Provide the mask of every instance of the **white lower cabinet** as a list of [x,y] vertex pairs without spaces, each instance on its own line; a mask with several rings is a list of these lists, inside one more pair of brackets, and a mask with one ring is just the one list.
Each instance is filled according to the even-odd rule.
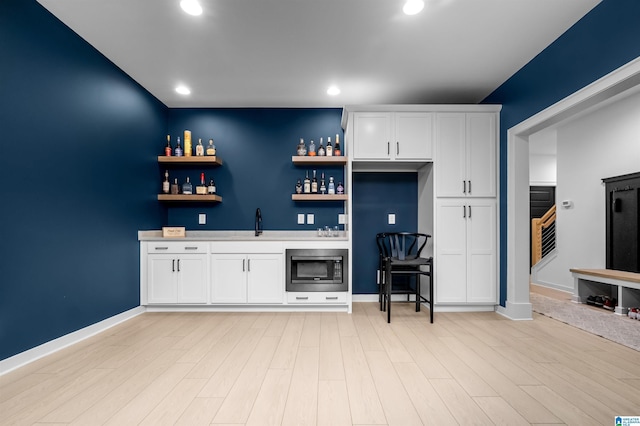
[[147,269],[148,273],[147,286],[147,300],[149,304],[176,304],[180,303],[195,304],[207,304],[207,285],[208,281],[207,266],[207,258],[205,254],[166,253],[168,254],[148,254],[147,259]]
[[279,253],[257,254],[211,254],[211,302],[225,304],[282,304],[284,296],[283,255]]
[[435,304],[496,304],[498,284],[497,279],[497,223],[495,199],[470,199],[440,199],[436,201],[435,266],[436,285],[435,290]]
[[287,302],[290,304],[343,304],[347,302],[347,292],[287,292]]

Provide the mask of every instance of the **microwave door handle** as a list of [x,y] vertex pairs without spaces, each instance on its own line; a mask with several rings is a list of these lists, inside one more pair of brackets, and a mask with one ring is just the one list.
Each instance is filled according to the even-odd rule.
[[325,260],[342,261],[344,257],[340,256],[291,256],[291,260],[296,261],[312,261]]

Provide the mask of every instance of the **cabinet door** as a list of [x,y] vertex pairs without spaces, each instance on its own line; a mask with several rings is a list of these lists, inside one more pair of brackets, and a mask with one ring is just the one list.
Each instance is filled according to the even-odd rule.
[[390,159],[391,153],[391,141],[392,137],[391,130],[392,122],[391,120],[392,114],[388,113],[354,113],[354,139],[353,143],[354,151],[353,156],[355,160],[371,160]]
[[147,260],[148,281],[147,282],[147,299],[149,304],[173,303],[177,303],[177,283],[176,256],[168,255],[148,255]]
[[427,161],[432,159],[432,132],[433,114],[429,113],[395,113],[395,145],[392,144],[392,152],[396,160],[409,160],[413,161],[422,160]]
[[247,276],[248,298],[248,303],[282,304],[284,296],[283,257],[281,254],[253,254],[248,256],[247,265]]
[[211,281],[211,295],[212,303],[246,303],[247,299],[246,272],[246,256],[237,254],[217,254],[212,256],[211,269],[212,280]]
[[496,201],[492,199],[467,199],[467,303],[497,303],[496,254],[497,238],[496,225]]
[[182,255],[178,260],[178,296],[177,294],[178,303],[207,303],[207,264],[206,255]]
[[492,197],[496,196],[496,169],[497,165],[496,152],[497,147],[496,118],[495,114],[491,113],[469,113],[467,116],[467,125],[466,129],[467,141],[467,196],[480,197]]
[[465,196],[466,186],[466,138],[465,113],[457,113],[443,114],[437,114],[436,123],[436,157],[434,162],[436,170],[436,196],[441,197],[461,197]]
[[436,243],[435,270],[435,297],[436,303],[457,303],[466,302],[467,281],[466,236],[466,207],[463,200],[439,200],[437,204],[436,232],[433,239]]

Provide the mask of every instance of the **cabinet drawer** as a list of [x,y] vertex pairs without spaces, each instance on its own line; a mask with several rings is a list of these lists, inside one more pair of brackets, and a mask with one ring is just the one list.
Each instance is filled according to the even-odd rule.
[[208,246],[207,243],[183,241],[184,242],[150,242],[147,246],[147,253],[170,253],[174,254],[193,253],[207,253]]
[[347,292],[287,292],[287,302],[290,304],[344,304],[347,300]]

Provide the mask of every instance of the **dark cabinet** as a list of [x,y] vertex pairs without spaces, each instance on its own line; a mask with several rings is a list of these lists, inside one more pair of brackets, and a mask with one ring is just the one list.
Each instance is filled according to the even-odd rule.
[[603,179],[606,189],[606,268],[632,272],[640,272],[640,172]]

